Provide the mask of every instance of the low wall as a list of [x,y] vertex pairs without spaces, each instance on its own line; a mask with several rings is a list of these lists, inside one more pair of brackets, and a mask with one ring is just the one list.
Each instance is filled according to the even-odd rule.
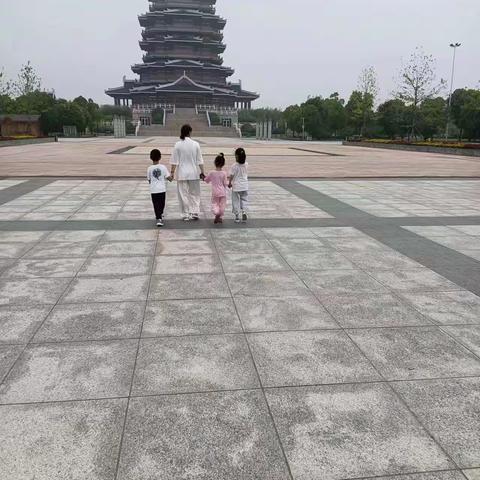
[[407,151],[422,152],[443,154],[463,156],[480,157],[480,150],[442,147],[436,147],[411,145],[389,144],[385,144],[370,142],[358,142],[344,141],[342,145],[351,146],[356,146],[370,148],[374,148]]
[[15,146],[27,145],[47,143],[53,143],[57,141],[58,140],[54,137],[49,137],[45,138],[41,138],[23,139],[3,141],[0,141],[0,147]]

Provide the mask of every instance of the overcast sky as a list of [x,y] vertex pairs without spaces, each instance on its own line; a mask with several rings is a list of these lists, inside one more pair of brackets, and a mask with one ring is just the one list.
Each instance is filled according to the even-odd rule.
[[[456,86],[478,87],[480,79],[480,0],[218,0],[217,12],[227,19],[225,64],[236,69],[234,80],[241,79],[245,88],[262,94],[257,106],[284,106],[302,101],[309,95],[328,95],[336,90],[345,97],[355,88],[360,71],[364,66],[373,65],[377,69],[383,99],[395,88],[393,78],[402,63],[419,44],[436,57],[439,77],[450,78],[452,52],[448,45],[452,42],[463,42],[458,54]],[[80,94],[102,103],[112,103],[104,93],[105,88],[120,86],[124,75],[134,78],[129,66],[142,60],[138,42],[141,32],[137,16],[147,10],[148,0],[0,0],[0,67],[13,77],[23,63],[30,59],[42,77],[44,87],[54,89],[59,97],[72,98]]]

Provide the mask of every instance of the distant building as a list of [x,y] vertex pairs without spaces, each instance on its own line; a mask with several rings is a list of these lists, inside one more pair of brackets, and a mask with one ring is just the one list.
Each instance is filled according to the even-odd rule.
[[122,87],[109,89],[105,92],[114,99],[116,105],[132,106],[136,109],[149,109],[170,107],[185,108],[201,107],[208,109],[250,109],[253,101],[260,97],[256,94],[242,89],[241,83],[231,83],[226,80],[234,73],[233,69],[223,66],[222,54],[227,46],[223,42],[223,30],[227,22],[215,13],[216,0],[150,0],[150,11],[139,17],[140,24],[144,28],[140,48],[145,51],[143,63],[132,66],[133,72],[139,75],[139,80],[125,80]]
[[41,115],[27,115],[5,114],[0,116],[0,137],[10,137],[26,135],[38,137],[42,136],[42,133],[39,120]]

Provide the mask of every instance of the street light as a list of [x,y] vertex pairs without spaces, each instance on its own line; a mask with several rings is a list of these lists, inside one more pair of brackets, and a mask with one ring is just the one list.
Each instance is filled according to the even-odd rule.
[[451,109],[453,89],[454,77],[455,71],[456,53],[456,49],[460,47],[462,43],[451,43],[450,46],[453,50],[453,55],[452,72],[450,86],[450,92],[448,105],[447,112],[447,120],[445,138],[447,141],[449,137]]

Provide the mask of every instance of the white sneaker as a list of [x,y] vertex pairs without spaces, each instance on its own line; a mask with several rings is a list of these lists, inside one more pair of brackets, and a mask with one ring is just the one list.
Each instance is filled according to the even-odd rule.
[[248,218],[248,216],[246,212],[244,210],[242,213],[242,222],[245,223],[247,222]]
[[190,215],[186,215],[184,216],[183,217],[183,221],[187,222],[192,220],[192,217]]
[[157,227],[163,227],[164,225],[163,219],[157,219],[156,224]]
[[234,218],[234,222],[236,223],[240,223],[241,219],[240,221],[240,217],[237,213]]

